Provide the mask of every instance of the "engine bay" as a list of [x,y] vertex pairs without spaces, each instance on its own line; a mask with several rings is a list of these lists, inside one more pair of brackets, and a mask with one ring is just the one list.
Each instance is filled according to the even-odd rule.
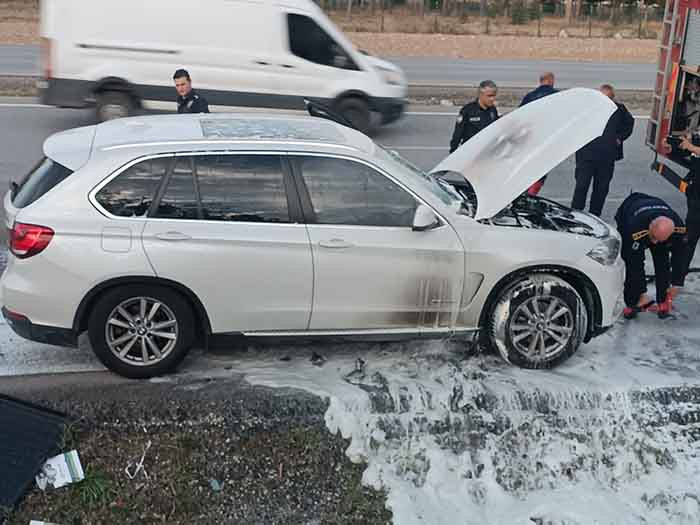
[[[480,223],[498,226],[558,231],[597,238],[603,238],[609,235],[609,228],[604,222],[584,212],[573,210],[563,205],[551,200],[537,196],[533,197],[525,193],[492,218],[479,220]],[[478,206],[477,197],[470,184],[461,177],[457,180],[455,176],[447,176],[442,179],[451,185],[465,201],[464,207],[468,215],[474,217]]]

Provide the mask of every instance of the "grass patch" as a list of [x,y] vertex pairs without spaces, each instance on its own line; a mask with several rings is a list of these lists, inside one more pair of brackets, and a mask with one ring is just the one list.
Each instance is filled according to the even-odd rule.
[[[83,525],[103,523],[167,523],[171,524],[212,523],[284,523],[383,524],[391,522],[391,515],[385,508],[385,494],[361,486],[363,466],[353,464],[343,455],[348,444],[338,436],[332,436],[322,427],[300,427],[274,430],[248,431],[244,437],[215,423],[192,428],[178,428],[176,424],[140,428],[127,431],[99,426],[88,429],[77,424],[66,427],[61,444],[63,450],[77,449],[87,477],[80,483],[44,492],[34,486],[19,508],[10,515],[8,524],[25,525],[33,518],[66,525]],[[131,476],[143,456],[143,469],[131,479],[125,470],[129,464]],[[216,481],[221,490],[212,490],[212,479]]]

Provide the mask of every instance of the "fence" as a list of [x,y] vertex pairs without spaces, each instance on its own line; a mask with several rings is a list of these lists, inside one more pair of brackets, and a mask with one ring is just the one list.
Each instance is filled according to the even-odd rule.
[[628,4],[610,1],[595,2],[570,0],[565,2],[516,0],[481,0],[480,2],[451,0],[320,0],[320,5],[339,23],[347,30],[366,31],[384,31],[471,34],[485,33],[542,36],[657,38],[663,15],[663,6],[656,4]]

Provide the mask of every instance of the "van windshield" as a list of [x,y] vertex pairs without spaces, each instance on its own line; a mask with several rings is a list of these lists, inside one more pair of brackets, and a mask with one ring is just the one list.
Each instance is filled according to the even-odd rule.
[[295,55],[303,59],[320,65],[349,70],[359,70],[358,66],[346,51],[321,27],[310,17],[298,14],[287,14],[289,42],[290,50]]
[[12,184],[12,202],[15,207],[20,208],[26,207],[37,200],[73,173],[71,170],[47,157],[44,157],[24,178],[19,185]]

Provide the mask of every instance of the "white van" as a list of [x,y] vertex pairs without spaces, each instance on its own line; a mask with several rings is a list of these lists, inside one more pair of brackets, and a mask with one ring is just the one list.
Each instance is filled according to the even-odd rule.
[[397,66],[358,51],[312,0],[210,0],[204,3],[166,0],[121,0],[117,3],[86,0],[41,0],[42,57],[44,81],[40,83],[42,103],[49,105],[80,108],[95,105],[99,121],[129,115],[147,101],[172,101],[174,110],[176,96],[172,77],[177,68],[186,68],[191,75],[195,89],[206,98],[210,106],[251,106],[284,109],[303,109],[304,97],[327,104],[363,131],[397,120],[404,110],[407,91],[405,77]]

